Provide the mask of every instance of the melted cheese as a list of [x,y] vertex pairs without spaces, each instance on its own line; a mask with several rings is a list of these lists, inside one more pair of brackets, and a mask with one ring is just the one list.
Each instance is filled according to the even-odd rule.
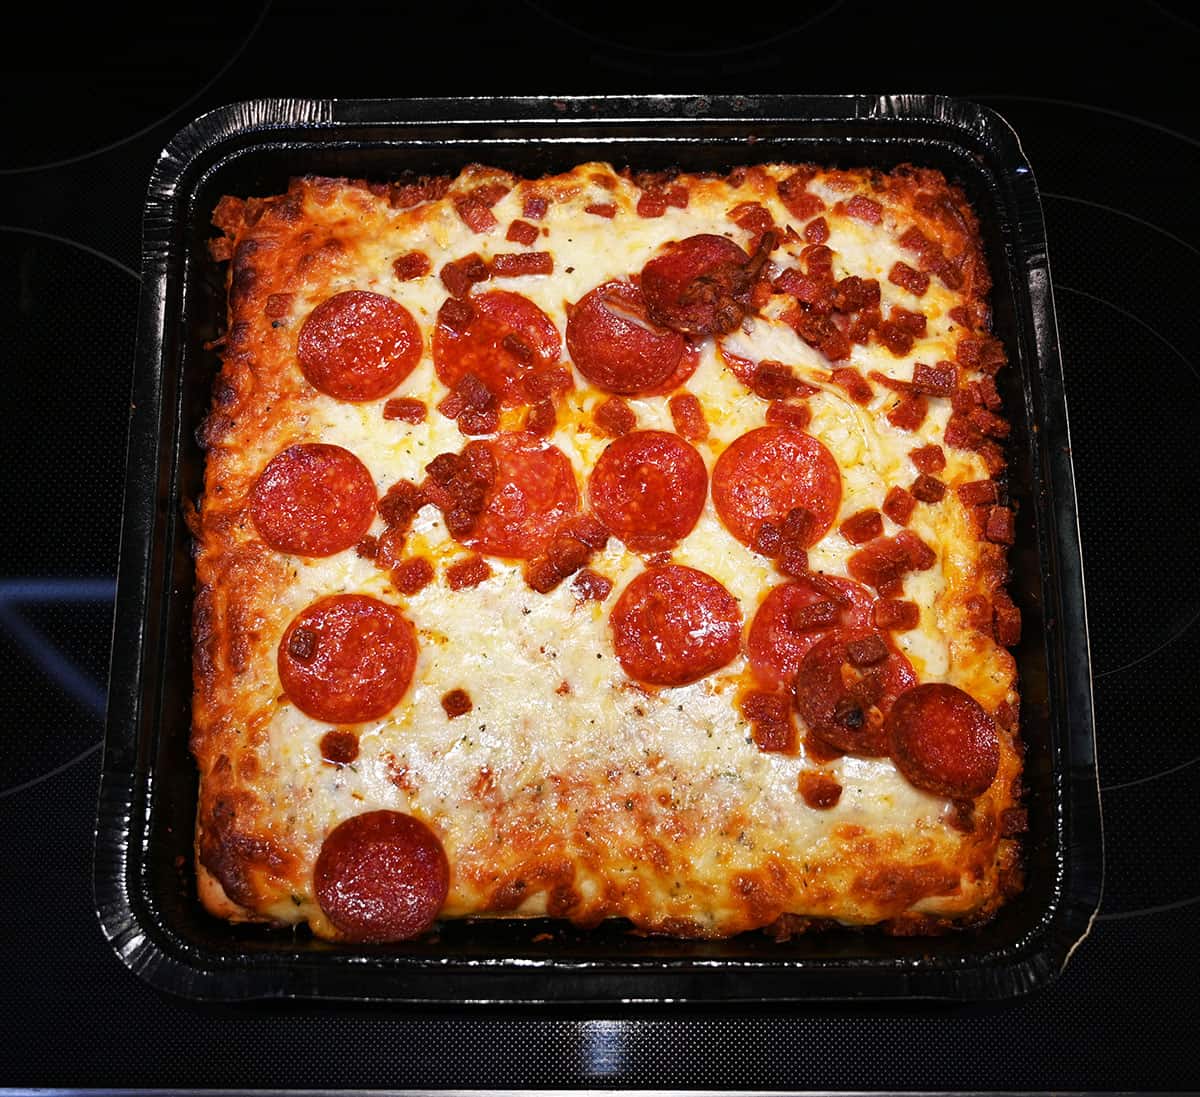
[[[433,560],[440,578],[410,598],[395,593],[386,573],[350,550],[325,559],[290,558],[250,596],[257,638],[248,666],[231,674],[222,742],[256,754],[259,830],[287,848],[292,870],[261,873],[259,915],[282,921],[310,920],[318,933],[334,933],[311,894],[310,868],[329,829],[350,815],[379,808],[407,811],[430,823],[444,844],[453,871],[446,917],[492,910],[498,889],[508,888],[515,914],[554,912],[554,888],[569,880],[573,918],[624,913],[640,924],[716,935],[759,924],[785,912],[869,923],[897,911],[860,881],[877,867],[939,864],[959,883],[948,898],[916,893],[914,910],[970,911],[989,901],[997,873],[974,838],[947,826],[948,802],[912,787],[888,760],[845,757],[821,764],[805,754],[762,753],[734,702],[748,675],[744,654],[717,673],[683,688],[650,690],[631,683],[615,657],[607,617],[618,593],[646,564],[614,539],[589,565],[616,584],[608,601],[578,603],[568,581],[546,596],[528,589],[519,562],[491,559],[492,576],[476,588],[452,592],[439,573],[467,552],[447,535],[439,511],[428,505],[414,523],[407,550]],[[495,204],[496,231],[474,234],[445,199],[398,211],[350,186],[322,205],[308,195],[303,215],[342,243],[326,275],[288,283],[293,306],[274,328],[277,347],[259,367],[294,372],[295,337],[310,309],[340,289],[369,289],[395,298],[415,316],[425,337],[421,364],[390,397],[416,397],[431,409],[423,424],[383,421],[380,402],[347,404],[296,386],[286,414],[258,416],[267,429],[239,438],[231,427],[219,472],[229,496],[244,495],[267,458],[289,443],[321,440],[351,449],[369,469],[381,495],[400,478],[419,481],[434,455],[460,450],[466,439],[434,408],[447,392],[434,373],[430,337],[446,292],[436,273],[447,259],[524,250],[503,239],[531,184],[519,184]],[[554,255],[553,275],[494,279],[479,289],[510,289],[537,303],[564,334],[568,306],[600,283],[635,273],[669,241],[719,231],[744,244],[748,235],[725,217],[738,201],[761,200],[781,225],[793,220],[772,190],[752,181],[743,194],[723,180],[693,181],[689,206],[649,220],[634,214],[639,188],[595,164],[562,178],[534,248]],[[273,660],[287,622],[313,601],[340,591],[368,594],[401,607],[418,629],[419,653],[410,693],[388,716],[359,726],[359,759],[340,768],[322,761],[319,742],[329,726],[306,716],[282,696]],[[778,359],[816,387],[809,430],[834,454],[843,475],[842,507],[831,531],[809,551],[812,570],[845,577],[851,546],[837,524],[915,478],[909,451],[942,440],[950,402],[936,399],[918,431],[900,431],[884,417],[896,396],[877,384],[870,404],[859,407],[828,379],[829,363],[785,324],[759,315],[725,339],[728,350],[753,360]],[[938,563],[905,579],[905,596],[921,606],[919,627],[894,637],[920,679],[958,683],[990,709],[1015,697],[1010,661],[994,644],[957,645],[956,598],[973,582],[974,555],[961,506],[950,491],[941,503],[916,507],[909,527],[938,550]],[[946,314],[959,299],[935,281],[921,302],[886,280],[892,262],[904,259],[891,210],[886,231],[828,212],[836,274],[880,279],[884,304],[924,310],[929,332],[901,359],[872,344],[854,347],[848,365],[909,380],[914,362],[953,359],[956,334]],[[672,557],[719,580],[738,602],[747,629],[764,595],[782,580],[771,563],[731,537],[708,499],[696,528]],[[725,446],[762,423],[768,405],[734,378],[709,339],[686,389],[701,397],[711,433],[696,446],[710,472]],[[550,440],[570,458],[584,500],[588,472],[609,441],[591,427],[591,411],[603,397],[577,374]],[[836,807],[816,811],[796,792],[799,774],[819,768],[844,789]],[[666,396],[629,399],[640,429],[673,430]],[[433,275],[404,283],[392,277],[391,261],[411,249],[433,257]],[[949,484],[988,476],[977,454],[947,449]],[[468,691],[473,710],[450,720],[440,699],[454,688]],[[810,188],[832,207],[845,193],[817,179]],[[618,205],[613,221],[582,212],[592,201]],[[244,517],[228,541],[246,546],[256,536]],[[252,749],[230,726],[260,726]]]

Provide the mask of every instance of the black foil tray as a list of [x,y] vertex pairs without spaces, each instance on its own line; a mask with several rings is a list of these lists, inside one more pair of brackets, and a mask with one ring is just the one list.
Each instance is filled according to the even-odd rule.
[[[1008,999],[1049,983],[1087,934],[1101,895],[1102,849],[1085,604],[1068,425],[1042,213],[1035,180],[1015,135],[1001,117],[972,103],[925,95],[771,96],[367,100],[267,100],[234,104],[205,115],[183,129],[161,154],[149,184],[106,740],[96,836],[95,897],[102,930],[127,966],[157,989],[200,1000],[317,999],[418,1004],[684,1003],[702,1005],[893,999],[959,1001]],[[291,175],[312,173],[386,180],[404,171],[450,173],[475,160],[529,175],[560,171],[588,158],[641,169],[727,170],[736,165],[780,159],[888,167],[905,161],[940,169],[965,188],[981,219],[994,286],[994,324],[1012,363],[998,378],[1013,432],[1010,442],[1011,493],[1019,509],[1012,592],[1025,618],[1018,652],[1027,758],[1027,887],[992,923],[976,931],[914,940],[840,929],[777,943],[758,933],[714,943],[633,937],[617,924],[586,933],[551,922],[466,921],[446,924],[436,939],[394,946],[337,946],[302,934],[216,921],[198,903],[191,866],[197,776],[188,748],[191,679],[189,628],[194,579],[183,503],[199,495],[203,459],[194,434],[207,408],[218,360],[204,345],[219,334],[224,314],[223,277],[207,250],[211,213],[221,195],[267,195],[283,191]]]

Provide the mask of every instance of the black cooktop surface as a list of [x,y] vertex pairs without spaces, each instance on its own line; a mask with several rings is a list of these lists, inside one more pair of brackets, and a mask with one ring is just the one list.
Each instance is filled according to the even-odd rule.
[[[1186,78],[1200,63],[1200,19],[1187,4],[1138,1],[1086,18],[1024,1],[976,13],[849,0],[794,4],[772,21],[731,9],[712,15],[514,0],[506,6],[463,0],[431,17],[407,5],[279,0],[265,5],[179,2],[148,18],[130,8],[26,9],[31,27],[9,43],[5,72],[6,136],[0,156],[0,337],[8,396],[0,447],[0,678],[7,736],[0,767],[0,923],[4,928],[0,1008],[10,1028],[0,1053],[0,1086],[192,1088],[632,1088],[993,1090],[1182,1089],[1198,1085],[1196,987],[1200,972],[1200,748],[1191,693],[1200,671],[1200,514],[1193,476],[1200,463],[1200,361],[1193,345],[1199,235],[1200,131]],[[1092,931],[1057,982],[1012,1003],[954,1008],[889,1006],[678,1012],[662,1009],[410,1013],[315,1006],[198,1006],[159,994],[130,973],[101,934],[92,903],[92,856],[139,284],[141,211],[154,159],[175,132],[206,109],[247,98],[690,92],[902,92],[931,92],[974,100],[1002,113],[1019,135],[1042,191],[1056,294],[1085,560],[1107,868],[1102,906]]]

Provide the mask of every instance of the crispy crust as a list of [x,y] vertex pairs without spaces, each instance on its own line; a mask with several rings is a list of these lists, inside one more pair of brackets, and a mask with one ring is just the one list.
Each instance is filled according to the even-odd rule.
[[[519,782],[503,746],[454,772],[459,815],[445,804],[448,776],[380,729],[372,779],[359,782],[289,745],[295,713],[281,690],[274,663],[279,637],[302,602],[308,567],[263,545],[249,517],[248,495],[262,466],[289,443],[311,439],[327,398],[315,393],[295,366],[297,329],[304,315],[329,292],[355,285],[381,254],[395,255],[405,241],[453,240],[435,259],[431,284],[445,261],[465,254],[457,204],[488,185],[578,208],[596,191],[631,218],[639,196],[683,187],[694,205],[760,203],[801,229],[780,205],[780,182],[794,176],[819,182],[825,195],[871,198],[889,218],[935,243],[958,304],[943,344],[958,360],[960,390],[993,375],[1003,352],[990,336],[989,279],[975,215],[962,192],[931,170],[906,166],[890,173],[762,166],[715,176],[617,174],[605,165],[586,165],[552,179],[524,180],[477,165],[458,176],[383,185],[342,179],[298,178],[284,194],[264,199],[223,199],[214,213],[213,258],[228,263],[228,328],[218,347],[223,364],[201,437],[207,451],[205,490],[194,525],[197,544],[192,749],[202,776],[195,837],[200,900],[219,918],[308,923],[319,936],[339,936],[312,896],[311,869],[323,832],[367,801],[424,816],[448,847],[454,877],[445,917],[551,915],[586,926],[620,916],[644,932],[703,939],[764,927],[779,938],[836,924],[874,925],[897,934],[932,934],[985,922],[1020,884],[1018,818],[1021,764],[1015,665],[995,633],[1008,577],[1006,543],[986,539],[988,514],[949,491],[938,513],[943,587],[930,611],[948,640],[949,668],[942,675],[976,697],[998,724],[1002,758],[994,785],[971,805],[946,805],[943,827],[906,832],[841,821],[801,858],[789,844],[765,842],[748,779],[697,769],[649,735],[640,765],[601,763],[588,753],[532,785]],[[1003,452],[993,438],[968,436],[976,448],[947,449],[954,483],[997,477],[997,499],[1005,498]],[[627,681],[614,692],[624,718],[663,699]],[[732,708],[744,676],[713,682],[707,693]],[[344,585],[359,586],[370,561],[356,561]],[[423,644],[438,645],[439,621],[423,622]],[[380,574],[371,584],[411,611]],[[846,217],[836,202],[826,201],[827,217]],[[428,347],[432,316],[420,319]]]

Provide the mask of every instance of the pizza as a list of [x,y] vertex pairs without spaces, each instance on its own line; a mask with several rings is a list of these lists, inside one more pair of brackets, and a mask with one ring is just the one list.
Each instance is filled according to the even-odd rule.
[[995,379],[1007,356],[990,329],[990,279],[977,218],[963,191],[937,171],[907,164],[887,171],[773,162],[716,173],[643,173],[590,162],[538,179],[471,164],[454,176],[378,181],[302,176],[277,195],[220,200],[210,253],[227,266],[228,310],[211,408],[200,433],[207,465],[192,519],[196,572],[191,749],[200,775],[195,840],[199,899],[217,917],[307,927],[319,938],[351,942],[405,942],[452,918],[553,918],[587,929],[614,918],[637,932],[708,939],[759,930],[778,937],[837,925],[927,935],[983,924],[1021,887],[1021,746],[1015,658],[1021,617],[1006,588],[1017,519],[1006,488],[1007,419]]

